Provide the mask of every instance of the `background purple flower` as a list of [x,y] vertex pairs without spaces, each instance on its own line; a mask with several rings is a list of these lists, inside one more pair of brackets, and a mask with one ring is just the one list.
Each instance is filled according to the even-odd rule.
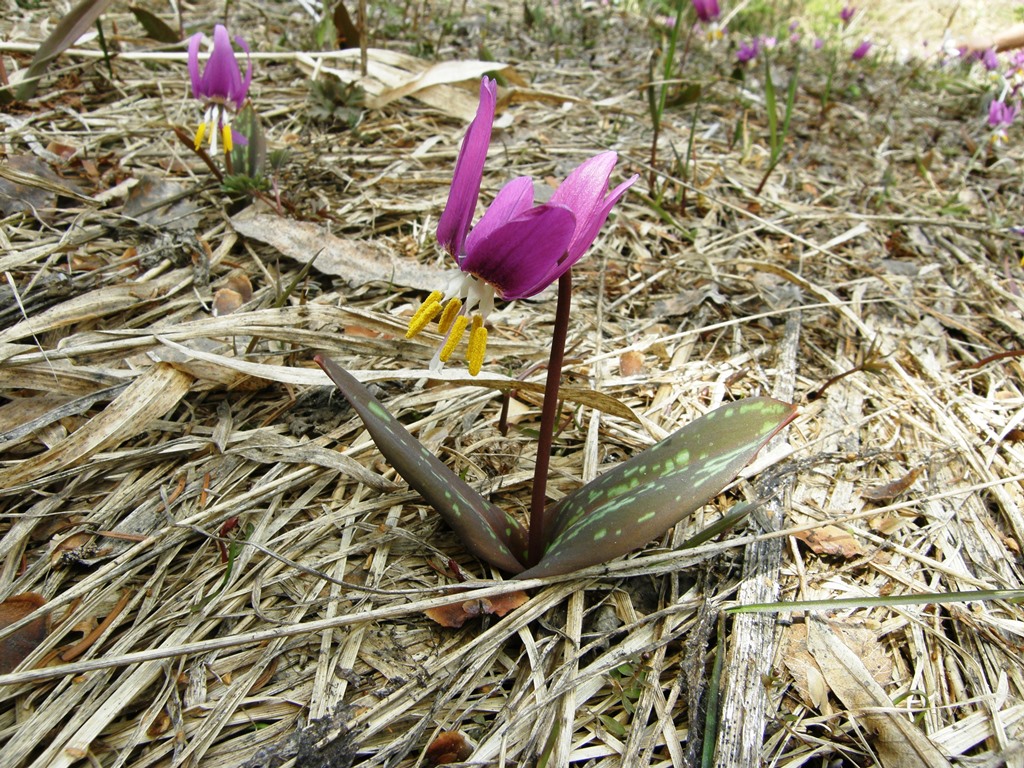
[[850,57],[854,60],[860,60],[864,58],[872,47],[872,42],[865,40],[858,45],[856,49],[855,48]]
[[759,52],[760,48],[760,41],[756,38],[749,42],[745,42],[740,45],[737,51],[736,57],[739,62],[745,64],[755,59]]
[[691,0],[697,16],[700,21],[706,23],[717,20],[720,14],[720,8],[717,0]]

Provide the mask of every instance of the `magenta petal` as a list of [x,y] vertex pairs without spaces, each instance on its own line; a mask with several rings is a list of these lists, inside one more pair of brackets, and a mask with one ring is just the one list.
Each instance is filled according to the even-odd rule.
[[227,30],[223,25],[216,25],[214,33],[214,46],[201,78],[201,90],[203,96],[225,99],[229,99],[233,93],[237,93],[241,86],[241,78],[238,66]]
[[466,251],[472,251],[477,243],[501,226],[523,214],[533,206],[533,181],[531,177],[519,177],[509,182],[502,188],[481,219],[473,228],[466,239]]
[[234,38],[235,43],[246,53],[247,61],[246,73],[244,78],[240,83],[239,90],[235,93],[228,97],[234,102],[236,109],[240,109],[242,104],[245,100],[251,83],[253,67],[252,69],[251,51],[246,41],[240,35]]
[[552,283],[577,262],[593,242],[615,204],[622,196],[639,178],[639,174],[635,174],[631,178],[617,186],[605,200],[601,208],[590,216],[582,226],[578,220],[576,231],[568,248],[566,258],[557,264],[545,278],[548,284]]
[[550,281],[543,283],[545,277],[562,258],[575,230],[574,214],[564,206],[547,204],[530,209],[520,216],[493,230],[489,235],[474,242],[474,248],[468,252],[460,266],[463,271],[471,273],[492,285],[500,297],[507,300],[519,299],[534,295],[550,285]]
[[200,72],[198,55],[200,46],[204,37],[202,33],[195,33],[190,39],[188,49],[188,68],[191,81],[192,93],[194,98],[202,98]]
[[572,172],[553,194],[550,202],[565,205],[572,209],[576,217],[577,227],[568,249],[568,264],[575,263],[592,244],[614,204],[636,179],[625,182],[614,190],[612,194],[606,197],[608,180],[617,161],[617,153],[606,152],[597,155],[584,162]]
[[497,98],[497,83],[484,76],[481,82],[480,101],[476,115],[467,132],[458,156],[448,200],[437,227],[437,237],[440,244],[454,257],[458,257],[462,251],[478,199],[484,164],[489,145]]

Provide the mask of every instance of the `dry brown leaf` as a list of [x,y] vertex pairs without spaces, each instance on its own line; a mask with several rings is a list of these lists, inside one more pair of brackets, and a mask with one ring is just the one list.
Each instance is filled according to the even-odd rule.
[[446,85],[464,82],[470,82],[477,86],[482,76],[508,67],[504,64],[493,62],[464,60],[438,62],[430,65],[424,71],[414,74],[405,82],[394,87],[388,88],[367,102],[367,107],[380,108],[397,99],[417,94],[426,89],[441,85]]
[[873,486],[862,490],[860,494],[862,498],[872,501],[881,502],[889,502],[906,491],[910,488],[924,469],[918,466],[902,477],[883,485]]
[[180,181],[159,176],[143,176],[130,190],[123,209],[124,215],[135,219],[141,223],[164,229],[182,231],[196,229],[200,219],[199,209],[194,201],[191,186]]
[[[38,336],[44,332],[124,311],[149,302],[168,298],[187,286],[191,277],[191,270],[182,270],[173,271],[151,281],[110,285],[72,298],[62,302],[52,308],[23,320],[0,332],[0,343]],[[12,348],[11,353],[16,354],[18,350]],[[9,355],[0,354],[0,360]]]
[[784,665],[791,674],[795,687],[806,705],[824,714],[828,714],[828,689],[820,670],[807,649],[807,624],[790,624],[784,631],[782,659]]
[[257,206],[251,206],[232,218],[231,223],[239,234],[273,246],[283,255],[302,263],[313,261],[313,267],[322,273],[342,277],[352,288],[373,282],[384,282],[411,288],[443,284],[442,272],[397,255],[374,243],[364,240],[341,238],[326,231],[324,227],[308,222],[297,221],[259,210]]
[[236,291],[229,288],[219,288],[214,294],[211,309],[211,314],[216,317],[222,317],[233,313],[243,305],[244,301],[241,294]]
[[643,370],[645,361],[644,355],[640,352],[633,350],[625,352],[619,358],[620,374],[627,377],[636,375]]
[[464,761],[471,755],[472,749],[465,737],[459,731],[442,731],[427,748],[425,755],[428,764],[432,766],[441,765]]
[[478,80],[483,73],[499,71],[512,82],[521,83],[522,79],[508,65],[501,62],[456,62],[454,66],[438,69],[430,76],[424,74],[435,67],[434,63],[401,52],[370,48],[367,52],[367,75],[361,74],[360,51],[354,49],[340,52],[332,52],[329,59],[320,58],[313,54],[299,54],[297,63],[311,74],[334,77],[345,83],[357,83],[366,93],[366,106],[376,108],[397,97],[393,95],[410,88],[409,95],[449,116],[468,122],[473,119],[478,105],[478,97],[475,89],[452,86],[443,83],[456,81]]
[[793,534],[794,538],[803,541],[815,554],[830,556],[837,556],[847,559],[864,555],[865,551],[858,541],[844,529],[831,525],[826,525],[818,528]]
[[880,709],[894,710],[895,706],[873,674],[869,663],[882,652],[876,638],[867,645],[852,646],[848,631],[844,630],[845,637],[840,637],[829,623],[812,616],[807,621],[807,646],[832,691],[848,710],[874,733],[878,758],[884,768],[947,768],[952,765],[922,730],[905,714],[879,713]]
[[430,609],[423,611],[428,617],[443,626],[450,628],[460,628],[467,620],[484,615],[495,615],[502,617],[511,611],[527,602],[529,598],[525,592],[517,591],[502,595],[496,595],[489,598],[480,598]]
[[[0,674],[6,674],[14,670],[45,638],[48,632],[48,616],[43,616],[27,624],[0,641]],[[47,602],[41,594],[28,592],[10,597],[0,603],[0,631],[24,618]]]
[[236,311],[244,304],[251,300],[253,292],[251,282],[243,272],[235,270],[228,277],[220,287],[215,291],[212,304],[212,313],[216,318],[231,314]]

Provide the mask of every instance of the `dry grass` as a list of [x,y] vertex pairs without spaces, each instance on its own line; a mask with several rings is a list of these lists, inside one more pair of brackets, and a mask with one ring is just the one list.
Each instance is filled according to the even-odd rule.
[[[673,177],[672,148],[686,148],[692,108],[667,113],[657,178],[669,194],[660,214],[646,201],[650,127],[642,95],[649,38],[642,19],[610,13],[559,17],[556,34],[523,28],[521,11],[470,4],[454,34],[441,32],[448,4],[422,2],[394,51],[438,46],[441,59],[476,58],[478,42],[512,65],[520,83],[505,106],[485,180],[485,197],[514,173],[554,181],[599,147],[619,150],[622,170],[643,175],[577,273],[566,420],[552,465],[554,498],[724,400],[771,392],[801,402],[789,456],[633,557],[568,577],[530,583],[531,601],[505,618],[444,631],[422,615],[424,607],[467,599],[451,592],[450,557],[490,596],[514,588],[473,560],[386,464],[310,360],[320,350],[379,383],[381,399],[435,452],[508,509],[527,509],[539,400],[524,386],[518,429],[501,436],[496,388],[545,358],[554,298],[517,302],[495,316],[490,357],[479,385],[454,366],[441,382],[418,381],[435,341],[402,341],[403,323],[430,286],[388,273],[353,283],[315,267],[288,293],[302,263],[231,226],[249,200],[224,194],[168,127],[194,121],[182,58],[153,56],[130,15],[113,12],[125,49],[144,53],[116,60],[113,82],[98,59],[72,53],[31,104],[4,114],[4,176],[28,184],[39,210],[9,213],[1,226],[0,598],[33,590],[46,597],[50,634],[18,671],[0,676],[0,734],[4,766],[416,766],[441,730],[461,730],[475,745],[469,764],[615,766],[696,764],[713,662],[723,662],[721,719],[710,731],[721,764],[843,765],[1022,765],[1024,616],[1018,603],[996,600],[725,617],[733,602],[885,597],[1022,587],[1021,358],[989,356],[1023,346],[1020,252],[1020,147],[985,148],[982,91],[960,73],[876,60],[838,78],[834,107],[818,109],[822,75],[807,63],[788,157],[755,199],[765,161],[763,108],[715,73],[714,56],[694,57],[693,74],[705,79],[691,182]],[[291,7],[231,10],[260,57],[254,93],[274,146],[290,149],[277,184],[291,211],[281,222],[310,221],[364,259],[383,253],[416,274],[445,267],[430,234],[443,205],[463,123],[411,97],[368,111],[356,130],[310,117],[306,62],[294,55],[310,25]],[[694,551],[672,549],[730,504],[757,491],[773,499],[743,532]],[[253,283],[253,299],[232,315],[211,317],[212,293],[239,272]],[[36,11],[0,21],[0,48],[41,39],[44,12]],[[874,360],[882,371],[852,373],[807,401],[829,378]],[[624,377],[618,363],[627,350],[642,354],[643,371]],[[919,472],[907,489],[878,488]],[[177,193],[176,207],[140,210]]]

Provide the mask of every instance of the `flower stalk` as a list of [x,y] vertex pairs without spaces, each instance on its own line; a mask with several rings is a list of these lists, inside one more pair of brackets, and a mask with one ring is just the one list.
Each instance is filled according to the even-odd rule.
[[547,537],[547,523],[545,519],[546,489],[552,448],[560,402],[559,392],[571,305],[572,282],[571,269],[561,275],[558,282],[558,295],[553,336],[543,399],[541,420],[531,500],[528,545],[528,568],[536,565],[542,558]]

